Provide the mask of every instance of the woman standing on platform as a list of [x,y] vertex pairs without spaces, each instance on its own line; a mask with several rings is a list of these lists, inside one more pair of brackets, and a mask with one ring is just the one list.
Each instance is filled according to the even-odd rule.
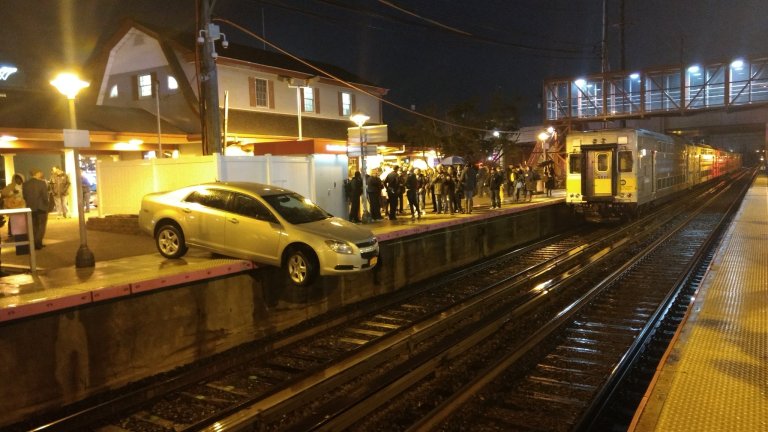
[[[21,174],[17,173],[12,176],[11,182],[0,191],[0,196],[2,196],[4,209],[14,209],[27,207],[23,197],[22,186],[24,182],[24,178]],[[9,238],[13,235],[11,227],[14,217],[9,217],[8,230]],[[25,215],[20,215],[23,219]]]

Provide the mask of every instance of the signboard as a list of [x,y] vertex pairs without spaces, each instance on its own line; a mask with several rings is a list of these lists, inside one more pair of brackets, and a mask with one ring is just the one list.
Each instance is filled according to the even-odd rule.
[[63,130],[64,144],[64,148],[86,148],[90,147],[90,139],[88,130],[65,129]]
[[[388,134],[387,125],[375,125],[373,126],[362,126],[362,132],[363,140],[368,143],[383,143],[388,142]],[[359,144],[360,140],[361,132],[359,127],[348,127],[348,144]]]
[[[361,153],[360,145],[348,145],[348,155],[351,157],[360,157]],[[373,144],[364,146],[366,156],[373,156],[377,155],[377,147],[375,144]]]

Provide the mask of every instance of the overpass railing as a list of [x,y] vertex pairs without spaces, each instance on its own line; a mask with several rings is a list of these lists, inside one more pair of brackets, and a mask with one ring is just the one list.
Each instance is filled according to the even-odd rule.
[[768,104],[768,58],[746,60],[740,59],[732,61],[702,65],[696,64],[683,68],[671,67],[635,72],[609,72],[580,78],[547,80],[544,85],[545,115],[547,121],[578,120],[608,120],[669,113],[683,114],[706,109],[722,109],[759,104]]

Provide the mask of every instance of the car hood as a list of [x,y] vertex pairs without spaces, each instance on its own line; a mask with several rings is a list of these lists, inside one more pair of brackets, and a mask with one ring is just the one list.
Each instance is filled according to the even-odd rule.
[[349,241],[356,243],[364,242],[374,237],[373,233],[368,229],[357,225],[338,217],[334,217],[323,220],[296,225],[293,225],[296,229],[307,232],[326,237],[330,239],[337,239]]

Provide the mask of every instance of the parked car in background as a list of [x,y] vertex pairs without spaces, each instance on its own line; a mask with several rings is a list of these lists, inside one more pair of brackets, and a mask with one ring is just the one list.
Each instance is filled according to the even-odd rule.
[[141,229],[154,237],[158,251],[166,258],[180,258],[187,252],[188,246],[200,247],[217,253],[283,268],[292,282],[301,286],[309,284],[319,275],[340,275],[372,269],[377,264],[379,249],[378,241],[371,231],[330,214],[299,194],[283,188],[263,184],[243,182],[215,182],[186,187],[168,192],[149,194],[143,197],[138,220]]

